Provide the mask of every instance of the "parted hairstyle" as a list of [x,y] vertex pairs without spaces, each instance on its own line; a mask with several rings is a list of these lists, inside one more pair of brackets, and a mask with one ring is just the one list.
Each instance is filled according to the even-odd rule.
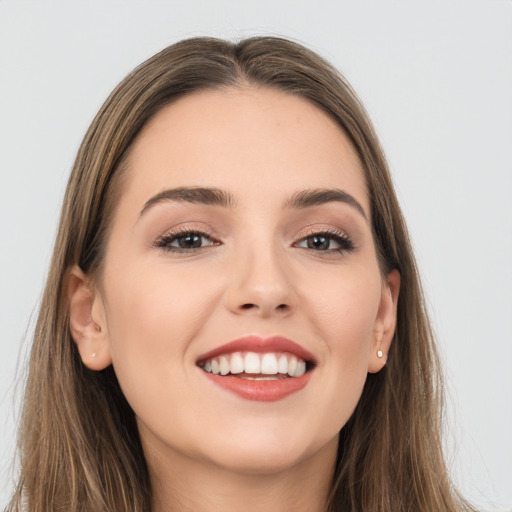
[[19,434],[19,480],[8,511],[150,512],[152,500],[151,484],[133,412],[123,395],[112,366],[95,373],[84,366],[70,334],[68,303],[64,292],[70,269],[77,264],[89,276],[99,278],[115,207],[123,190],[124,165],[139,131],[161,108],[195,91],[247,86],[272,88],[305,98],[333,118],[350,140],[362,163],[370,201],[373,236],[383,276],[397,268],[401,276],[396,330],[384,370],[369,375],[354,413],[340,432],[338,456],[328,504],[328,512],[448,512],[473,510],[452,487],[443,456],[441,440],[443,388],[439,362],[407,230],[396,198],[385,157],[365,109],[343,76],[319,55],[297,43],[277,37],[252,37],[235,43],[213,38],[200,37],[181,41],[164,49],[131,72],[112,92],[92,122],[79,149],[66,190],[57,237],[33,340]]

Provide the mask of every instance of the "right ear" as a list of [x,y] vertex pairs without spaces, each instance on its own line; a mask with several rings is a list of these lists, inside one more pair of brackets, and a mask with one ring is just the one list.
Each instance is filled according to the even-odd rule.
[[67,275],[67,296],[69,308],[69,317],[70,333],[78,348],[83,363],[92,370],[101,370],[112,364],[107,328],[105,309],[101,295],[92,282],[76,264]]

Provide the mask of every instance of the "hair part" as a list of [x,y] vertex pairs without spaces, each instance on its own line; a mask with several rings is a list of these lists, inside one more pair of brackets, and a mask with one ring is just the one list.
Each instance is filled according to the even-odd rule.
[[438,358],[406,227],[396,197],[385,158],[365,109],[345,79],[325,60],[297,43],[274,37],[254,37],[234,43],[212,38],[192,38],[170,46],[136,68],[114,90],[95,117],[79,149],[65,196],[55,247],[36,328],[30,362],[19,439],[21,470],[18,487],[8,510],[17,511],[46,512],[59,509],[106,512],[120,511],[149,512],[151,508],[151,484],[133,412],[123,395],[112,367],[96,373],[84,367],[69,331],[68,305],[63,292],[69,270],[77,263],[88,276],[100,275],[115,208],[122,193],[131,147],[143,127],[160,109],[184,96],[202,90],[247,86],[273,88],[306,98],[333,118],[352,142],[364,170],[370,202],[373,234],[382,274],[397,268],[401,275],[396,331],[385,369],[376,374],[369,374],[360,400],[349,422],[341,429],[337,465],[329,501],[329,511],[401,512],[420,510],[432,512],[472,510],[452,488],[443,457],[441,440],[442,382]]

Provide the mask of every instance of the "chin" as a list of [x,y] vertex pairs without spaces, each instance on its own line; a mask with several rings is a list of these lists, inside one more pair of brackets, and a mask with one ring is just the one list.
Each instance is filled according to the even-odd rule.
[[216,460],[216,465],[221,468],[235,474],[253,476],[273,475],[292,470],[294,468],[299,466],[307,458],[304,453],[299,456],[294,453],[278,453],[274,452],[270,453],[262,449],[242,453],[239,452],[231,457],[223,457],[222,460]]
[[322,454],[335,462],[338,443],[338,434],[322,443],[319,439],[291,439],[289,435],[285,436],[264,436],[260,434],[254,438],[236,442],[232,437],[229,446],[219,446],[215,453],[211,453],[210,460],[217,466],[237,474],[254,475],[268,475],[277,474],[299,468],[312,457]]

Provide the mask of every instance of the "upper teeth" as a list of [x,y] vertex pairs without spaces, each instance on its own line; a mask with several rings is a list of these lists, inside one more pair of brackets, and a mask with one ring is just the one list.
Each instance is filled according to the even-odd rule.
[[292,377],[300,377],[306,372],[306,362],[294,355],[282,353],[273,353],[235,352],[235,353],[223,355],[207,360],[202,366],[205,371],[218,375],[237,374],[241,373],[270,375],[283,374]]

